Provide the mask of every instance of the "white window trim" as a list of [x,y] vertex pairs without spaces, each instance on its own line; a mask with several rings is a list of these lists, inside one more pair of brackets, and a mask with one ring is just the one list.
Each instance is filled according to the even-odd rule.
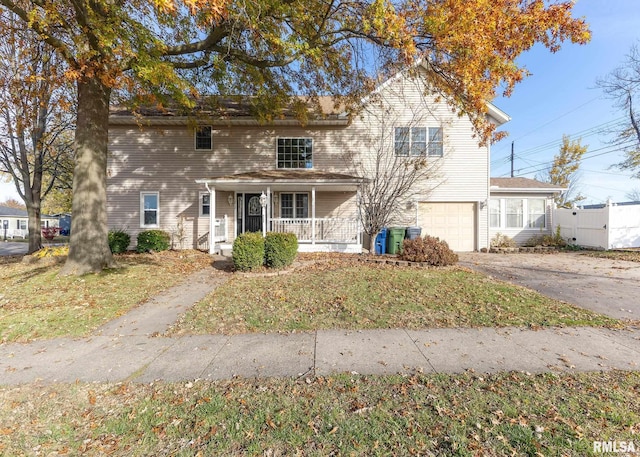
[[[200,191],[199,194],[198,202],[199,208],[199,217],[209,217],[211,213],[207,214],[204,214],[203,212],[204,202],[203,204],[204,196],[209,196],[210,194],[211,193],[204,191]],[[211,212],[211,200],[209,203],[209,212]]]
[[[420,125],[414,126],[398,125],[393,127],[393,151],[395,156],[400,157],[424,157],[439,158],[444,157],[444,128],[441,126],[424,126]],[[419,155],[415,155],[411,153],[413,142],[413,130],[418,128],[422,128],[426,130],[426,141],[424,154]],[[397,143],[395,135],[398,128],[409,128],[408,154],[405,155],[398,154]],[[430,154],[429,149],[431,142],[430,129],[439,129],[442,134],[442,141],[436,142],[442,146],[442,154]]]
[[[159,191],[140,191],[140,228],[160,228],[160,206]],[[157,203],[156,214],[157,224],[151,224],[145,225],[144,214],[145,209],[144,206],[144,197],[147,195],[155,195],[157,199]]]
[[[211,125],[201,125],[203,126],[198,126],[194,131],[194,150],[201,151],[211,151],[213,148],[213,129]],[[198,148],[197,142],[198,132],[198,131],[204,128],[209,128],[210,130],[210,147],[208,148]]]
[[[275,146],[275,170],[299,170],[312,169],[314,168],[315,146],[315,142],[313,137],[305,136],[283,136],[279,137],[276,137]],[[288,140],[286,139],[311,140],[312,144],[311,148],[312,148],[311,164],[310,168],[303,167],[293,168],[281,168],[278,166],[279,162],[278,157],[278,148],[279,140]]]
[[[490,226],[490,220],[491,218],[489,213],[489,221],[490,229],[495,230],[518,230],[536,232],[544,231],[548,230],[548,213],[547,209],[548,205],[548,199],[544,197],[533,197],[529,198],[525,197],[502,197],[493,199],[499,200],[500,220],[500,226]],[[506,222],[507,219],[506,214],[506,200],[521,200],[523,203],[522,210],[523,208],[523,219],[521,227],[507,227]],[[529,227],[529,200],[544,200],[544,221],[545,223],[543,227]]]
[[280,217],[282,218],[282,195],[284,194],[293,195],[293,217],[290,219],[306,219],[303,217],[297,215],[296,196],[299,195],[307,195],[307,218],[309,218],[311,200],[308,192],[280,192],[279,205],[278,209]]

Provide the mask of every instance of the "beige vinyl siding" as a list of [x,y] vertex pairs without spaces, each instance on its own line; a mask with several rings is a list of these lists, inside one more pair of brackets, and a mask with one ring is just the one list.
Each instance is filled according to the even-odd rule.
[[[206,190],[205,186],[195,183],[196,179],[213,178],[253,171],[276,169],[276,147],[278,138],[313,138],[313,169],[362,176],[362,169],[354,165],[355,161],[371,167],[372,150],[380,146],[379,139],[385,137],[384,147],[393,149],[393,128],[405,126],[420,118],[414,124],[426,127],[443,127],[444,157],[427,158],[435,167],[431,178],[415,188],[415,193],[408,200],[399,202],[394,222],[400,225],[416,225],[416,202],[479,202],[488,200],[489,175],[488,148],[479,146],[468,118],[456,116],[447,105],[422,95],[424,88],[423,81],[414,82],[404,76],[391,80],[364,102],[364,110],[347,126],[213,126],[212,131],[212,150],[195,150],[194,130],[186,126],[131,126],[111,125],[108,170],[108,215],[110,228],[123,228],[135,238],[140,230],[140,191],[158,191],[160,200],[160,228],[169,231],[175,229],[181,219],[185,235],[183,246],[200,247],[198,240],[208,232],[209,218],[199,217],[199,193]],[[326,192],[316,187],[316,217],[357,217],[355,192]],[[216,190],[216,217],[229,216],[229,238],[233,239],[235,232],[235,203],[232,209],[227,202],[229,191]],[[485,247],[488,241],[488,226],[487,207],[478,213],[478,248]],[[381,98],[390,110],[382,112],[372,101]],[[309,211],[311,215],[311,184],[305,189],[297,189],[309,193]],[[414,107],[414,113],[408,110],[409,105]],[[271,187],[273,193],[281,190]]]

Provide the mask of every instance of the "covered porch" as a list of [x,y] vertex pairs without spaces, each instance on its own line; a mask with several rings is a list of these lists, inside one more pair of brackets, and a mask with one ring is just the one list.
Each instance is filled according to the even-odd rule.
[[[204,185],[208,193],[210,205],[209,226],[216,228],[208,232],[208,249],[210,253],[229,251],[236,236],[245,232],[291,232],[297,235],[300,252],[362,252],[362,232],[358,214],[359,188],[362,178],[341,174],[304,169],[300,170],[266,170],[198,180],[196,182]],[[230,206],[234,207],[234,214],[230,217],[217,217],[216,206],[216,196],[220,200],[220,193],[227,196]]]

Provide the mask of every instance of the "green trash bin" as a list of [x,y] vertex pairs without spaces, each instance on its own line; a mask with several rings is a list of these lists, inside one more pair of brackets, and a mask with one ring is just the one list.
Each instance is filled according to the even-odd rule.
[[387,236],[388,243],[388,247],[387,252],[390,254],[399,254],[402,248],[402,243],[405,236],[405,227],[393,227],[389,229]]

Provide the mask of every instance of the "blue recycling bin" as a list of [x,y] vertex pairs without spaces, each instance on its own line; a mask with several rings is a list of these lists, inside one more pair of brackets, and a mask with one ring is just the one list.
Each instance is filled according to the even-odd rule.
[[375,244],[375,254],[378,255],[386,254],[387,228],[382,228],[380,232],[376,235]]

